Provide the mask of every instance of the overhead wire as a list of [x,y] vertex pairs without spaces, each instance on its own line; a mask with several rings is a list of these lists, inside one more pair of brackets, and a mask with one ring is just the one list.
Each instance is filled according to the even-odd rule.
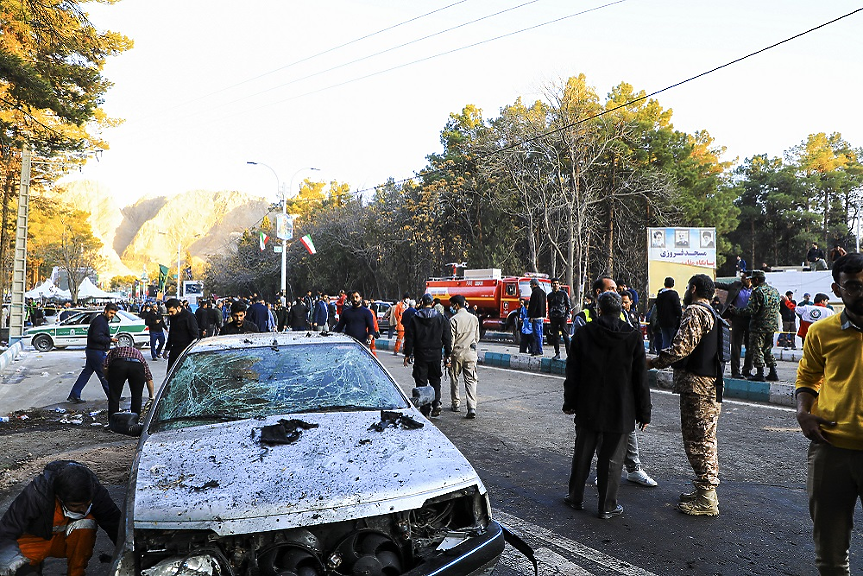
[[[728,67],[792,41],[863,11],[862,7],[784,39],[685,79],[597,113],[559,127],[495,150],[476,154],[473,159],[481,159],[488,158],[563,131],[648,99]],[[442,168],[421,173],[423,175],[432,175],[451,170]],[[403,184],[415,179],[419,173],[414,176],[391,182],[395,184]],[[381,185],[375,187],[358,190],[357,195],[377,190]]]
[[402,21],[332,47],[260,74],[206,94],[178,104],[143,118],[141,120],[200,101],[273,74],[330,53],[408,24],[446,10],[469,1],[470,0],[459,0],[448,5]]

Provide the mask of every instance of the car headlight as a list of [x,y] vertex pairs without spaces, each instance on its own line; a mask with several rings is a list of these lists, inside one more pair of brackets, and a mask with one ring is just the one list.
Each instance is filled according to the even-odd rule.
[[222,572],[219,562],[214,557],[207,554],[199,554],[185,557],[174,557],[163,560],[150,568],[141,571],[143,576],[220,576]]

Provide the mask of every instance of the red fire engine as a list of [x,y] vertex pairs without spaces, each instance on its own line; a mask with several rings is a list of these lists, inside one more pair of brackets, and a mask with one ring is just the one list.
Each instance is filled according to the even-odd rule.
[[[439,299],[444,306],[448,306],[450,295],[463,294],[471,307],[476,304],[482,335],[487,330],[512,332],[516,344],[520,341],[520,333],[517,320],[519,315],[520,299],[529,299],[531,294],[530,279],[536,279],[543,290],[548,293],[552,290],[548,274],[525,273],[521,276],[502,276],[500,269],[456,269],[457,276],[430,278],[426,283],[426,292]],[[569,291],[567,285],[561,288]]]

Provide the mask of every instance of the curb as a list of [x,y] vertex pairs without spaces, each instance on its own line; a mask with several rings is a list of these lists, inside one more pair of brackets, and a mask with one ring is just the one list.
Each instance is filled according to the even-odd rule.
[[[756,382],[725,377],[723,397],[788,406],[795,406],[793,384],[778,382]],[[564,376],[566,361],[535,357],[522,354],[509,354],[479,350],[478,355],[478,364],[508,369]],[[648,370],[648,382],[652,388],[672,390],[672,370]],[[376,348],[380,350],[392,350],[396,341],[387,338],[375,339]]]
[[23,349],[22,341],[19,340],[0,355],[0,372],[4,371],[21,353]]

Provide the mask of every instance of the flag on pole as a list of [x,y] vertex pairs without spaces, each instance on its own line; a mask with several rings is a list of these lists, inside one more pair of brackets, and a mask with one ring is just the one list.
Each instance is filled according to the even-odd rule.
[[305,246],[310,255],[316,254],[316,249],[312,240],[311,236],[307,234],[300,239],[301,243]]
[[159,292],[164,292],[166,284],[169,271],[169,267],[159,264],[159,279],[158,277]]
[[261,232],[260,233],[260,250],[264,252],[266,244],[269,238],[265,233]]

